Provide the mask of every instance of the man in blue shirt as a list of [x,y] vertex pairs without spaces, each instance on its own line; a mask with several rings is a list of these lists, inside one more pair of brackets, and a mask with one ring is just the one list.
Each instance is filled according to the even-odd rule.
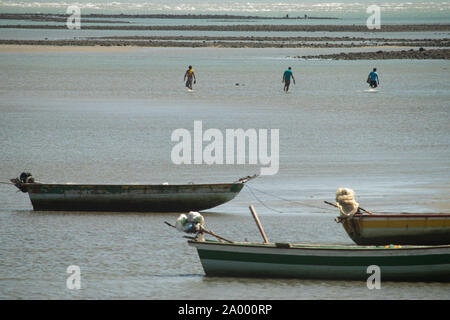
[[376,71],[378,69],[374,68],[373,69],[373,70],[368,76],[367,82],[371,88],[376,88],[379,84],[379,79],[378,75]]
[[283,74],[282,83],[284,82],[284,88],[283,90],[287,93],[289,89],[290,83],[290,78],[292,77],[293,82],[295,85],[295,79],[292,71],[290,66]]

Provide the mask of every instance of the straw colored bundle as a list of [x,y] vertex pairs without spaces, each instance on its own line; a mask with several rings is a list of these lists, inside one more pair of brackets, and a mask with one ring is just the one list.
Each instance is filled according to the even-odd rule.
[[342,216],[352,217],[358,210],[360,204],[356,202],[354,198],[355,197],[355,193],[352,189],[346,188],[339,188],[336,192],[336,204],[339,209]]

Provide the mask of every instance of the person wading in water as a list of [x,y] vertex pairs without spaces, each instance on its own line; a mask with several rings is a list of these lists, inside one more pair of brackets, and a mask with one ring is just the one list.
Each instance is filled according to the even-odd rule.
[[295,79],[293,75],[292,69],[291,67],[287,67],[289,68],[284,72],[282,80],[282,84],[284,81],[284,88],[283,90],[287,93],[289,89],[290,83],[290,78],[292,77],[293,82],[295,85]]
[[186,81],[186,87],[188,87],[191,91],[192,89],[192,83],[196,84],[196,79],[194,71],[192,67],[193,66],[189,66],[187,71],[186,72],[184,76],[184,81]]
[[375,68],[373,68],[373,71],[369,73],[368,77],[367,82],[371,88],[376,88],[379,84],[379,79],[377,71],[376,73],[377,69]]

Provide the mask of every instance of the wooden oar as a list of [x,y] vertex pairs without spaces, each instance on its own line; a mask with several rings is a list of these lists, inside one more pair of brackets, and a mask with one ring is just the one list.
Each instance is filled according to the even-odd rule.
[[[358,207],[358,210],[361,210],[371,215],[375,214],[374,213],[370,211],[360,207]],[[331,203],[327,201],[325,201],[323,202],[327,204],[335,207],[337,208],[339,207],[335,204]]]
[[335,207],[338,208],[338,206],[337,205],[327,201],[325,201],[323,202],[327,204]]
[[250,205],[249,208],[253,216],[261,234],[264,240],[264,243],[269,243],[266,235],[264,231],[260,221],[254,208],[253,205]]
[[[230,243],[235,243],[232,241],[227,239],[216,234],[212,231],[208,230],[202,226],[200,232],[203,232],[211,235],[219,239]],[[164,223],[171,227],[175,228],[177,227],[173,225],[166,221],[164,221]]]
[[374,213],[370,211],[363,208],[359,207],[359,209],[371,215],[375,214]]

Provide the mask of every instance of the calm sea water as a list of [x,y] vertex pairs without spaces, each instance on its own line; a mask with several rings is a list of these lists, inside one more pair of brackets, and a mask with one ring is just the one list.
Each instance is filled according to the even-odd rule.
[[[52,182],[123,183],[173,183],[234,181],[240,177],[260,172],[258,165],[174,165],[171,160],[171,132],[180,127],[193,132],[194,120],[201,120],[205,129],[280,129],[280,168],[277,175],[260,177],[249,184],[257,198],[246,187],[233,201],[205,212],[206,226],[222,236],[237,240],[260,241],[260,235],[247,207],[254,203],[270,241],[352,243],[341,226],[332,221],[338,212],[322,203],[324,199],[332,201],[337,187],[353,187],[360,205],[373,211],[450,212],[450,147],[450,86],[446,80],[450,63],[446,61],[308,61],[291,58],[299,54],[313,53],[311,49],[198,49],[148,48],[106,52],[81,52],[75,48],[68,52],[0,53],[0,181],[7,181],[25,170],[31,171],[38,180]],[[368,290],[364,282],[213,278],[205,277],[195,249],[188,246],[182,234],[164,225],[164,221],[174,222],[179,214],[33,212],[28,196],[9,185],[0,184],[0,299],[314,299],[449,299],[450,285],[438,283],[382,283],[382,290]],[[81,290],[66,289],[67,269],[71,264],[81,267]],[[378,93],[367,93],[364,80],[373,66],[378,67],[381,83]],[[281,74],[287,66],[292,66],[297,81],[288,95],[282,92]],[[182,78],[188,64],[194,65],[198,81],[192,93],[186,92]]]

